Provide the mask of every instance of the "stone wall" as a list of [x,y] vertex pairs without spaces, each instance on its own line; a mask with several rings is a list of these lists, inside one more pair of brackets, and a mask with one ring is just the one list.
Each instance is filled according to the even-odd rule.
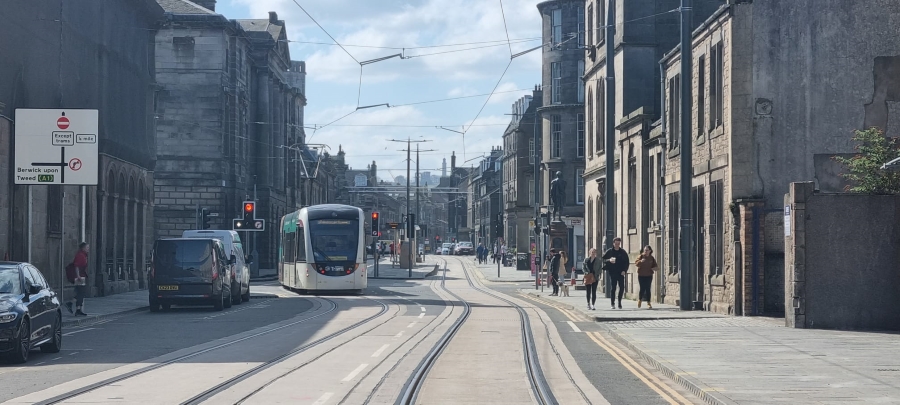
[[789,310],[786,319],[786,326],[798,328],[855,329],[900,330],[900,320],[895,309],[900,301],[897,293],[900,289],[900,229],[900,195],[887,196],[821,193],[815,191],[814,182],[792,183],[789,193],[785,197],[785,210],[790,209],[789,234],[785,239],[786,260],[785,279],[785,305]]

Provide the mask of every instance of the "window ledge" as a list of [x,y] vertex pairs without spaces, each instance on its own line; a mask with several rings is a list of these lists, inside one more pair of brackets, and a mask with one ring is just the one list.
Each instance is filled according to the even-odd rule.
[[724,134],[724,129],[723,125],[720,124],[714,129],[710,131],[709,136],[710,139],[716,138]]
[[680,147],[674,147],[667,152],[667,157],[669,158],[673,158],[679,156],[680,152]]
[[635,228],[629,228],[628,230],[628,234],[631,235],[636,235],[637,233],[637,229]]

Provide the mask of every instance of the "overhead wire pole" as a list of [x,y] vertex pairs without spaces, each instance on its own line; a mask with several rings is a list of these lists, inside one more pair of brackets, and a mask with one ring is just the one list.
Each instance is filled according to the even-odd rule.
[[[417,153],[416,160],[417,158],[416,169],[416,213],[415,217],[417,222],[421,220],[420,209],[420,171],[419,167],[420,161],[419,162],[420,156],[419,154],[420,152],[419,144],[417,144]],[[434,151],[436,150],[425,150],[425,152]],[[418,238],[416,237],[416,243],[418,246]],[[415,236],[418,236],[415,232],[417,232],[413,229]],[[418,247],[416,245],[416,251],[418,251]]]
[[693,250],[692,187],[693,170],[692,165],[692,139],[691,135],[692,89],[692,0],[681,0],[681,28],[680,63],[681,77],[680,84],[681,138],[679,144],[680,152],[680,242],[681,246],[680,263],[680,309],[689,310],[693,309],[692,286],[693,282],[692,261],[691,254]]
[[407,151],[407,174],[406,178],[405,211],[407,230],[406,234],[408,255],[407,253],[407,259],[409,260],[408,277],[412,279],[412,270],[413,266],[412,255],[413,251],[410,245],[412,243],[410,236],[414,229],[410,220],[410,183],[411,143],[416,143],[431,142],[431,140],[419,140],[413,141],[410,137],[406,140],[389,139],[392,142],[407,142],[407,149],[401,151]]
[[[615,108],[616,104],[615,65],[616,1],[610,1],[607,10],[606,39],[607,43],[606,50],[606,77],[605,88],[606,92],[605,145],[605,166],[605,199],[606,250],[612,249],[615,236],[615,201],[614,197],[615,187],[613,174],[615,165],[614,159],[615,149]],[[610,277],[606,277],[605,294],[607,298],[612,297],[612,285]]]

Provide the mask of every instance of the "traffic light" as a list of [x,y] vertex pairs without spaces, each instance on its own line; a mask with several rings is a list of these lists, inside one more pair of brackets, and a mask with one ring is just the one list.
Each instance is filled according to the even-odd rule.
[[495,222],[496,236],[499,237],[503,237],[503,220],[502,213],[498,213]]
[[415,236],[416,218],[415,214],[411,213],[410,213],[408,217],[408,234],[410,238],[416,237]]
[[534,227],[533,230],[536,235],[540,235],[541,233],[541,229],[540,225],[537,220],[534,220],[533,223],[534,223]]
[[244,201],[243,206],[243,215],[244,221],[251,221],[255,219],[255,213],[256,201]]
[[210,223],[210,213],[209,209],[205,208],[201,208],[201,229],[205,230],[211,228]]
[[379,213],[377,212],[372,212],[371,217],[371,235],[374,236],[379,236]]

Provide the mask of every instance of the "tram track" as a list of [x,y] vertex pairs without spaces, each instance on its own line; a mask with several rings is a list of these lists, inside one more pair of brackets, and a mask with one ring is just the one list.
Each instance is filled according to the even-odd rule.
[[[506,303],[516,310],[519,316],[522,335],[523,349],[526,372],[535,400],[541,405],[554,405],[558,404],[541,369],[528,315],[524,308],[499,294],[476,284],[471,277],[469,267],[466,263],[460,262],[463,272],[469,285],[473,290],[492,297]],[[435,345],[417,368],[404,387],[401,397],[397,400],[396,404],[410,405],[415,403],[422,389],[427,376],[444,350],[448,347],[453,338],[468,318],[472,308],[467,302],[454,292],[445,290],[465,305],[465,312]],[[445,272],[444,277],[446,277],[446,260],[445,263]]]
[[[201,349],[155,364],[147,366],[93,383],[35,403],[41,405],[57,404],[74,399],[97,390],[123,382],[166,367],[186,362],[199,356],[219,350],[226,349],[236,344],[267,335],[323,317],[334,312],[338,309],[338,304],[333,300],[316,296],[318,305],[311,310],[316,312],[323,307],[323,302],[331,305],[322,312],[269,329],[231,340],[209,347]],[[237,378],[244,379],[265,369],[287,358],[300,353],[358,327],[379,317],[388,311],[389,305],[381,301],[372,299],[381,305],[381,310],[377,313],[329,335],[270,360],[242,373],[228,380],[229,384],[235,382]],[[197,399],[201,400],[214,389],[223,390],[225,382],[211,389],[207,390],[183,403],[198,403]]]

